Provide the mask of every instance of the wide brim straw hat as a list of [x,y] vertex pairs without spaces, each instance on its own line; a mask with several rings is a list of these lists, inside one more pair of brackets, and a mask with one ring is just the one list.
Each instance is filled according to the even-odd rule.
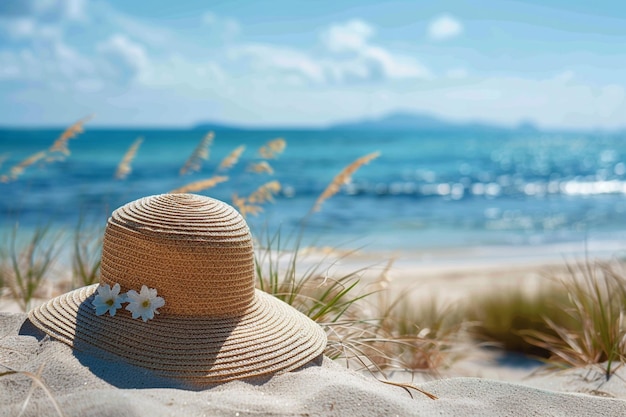
[[[160,376],[198,380],[211,383],[262,376],[295,370],[321,355],[326,347],[326,334],[319,325],[292,307],[274,297],[255,288],[255,265],[251,234],[245,221],[237,211],[226,203],[208,197],[191,194],[164,194],[138,199],[115,210],[109,219],[104,235],[100,283],[75,290],[55,298],[29,312],[29,320],[44,332],[76,349],[115,356],[131,364],[152,370]],[[122,307],[113,312],[97,311],[97,296],[103,288],[116,288],[127,297],[120,300],[130,306],[130,294],[145,295],[153,290],[151,301],[157,308],[152,317],[148,315],[137,316],[132,310]],[[157,294],[163,302],[155,302]]]

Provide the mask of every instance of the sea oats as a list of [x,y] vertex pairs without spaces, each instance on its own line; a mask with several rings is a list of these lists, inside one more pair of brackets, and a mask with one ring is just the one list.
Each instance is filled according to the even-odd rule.
[[210,132],[203,137],[199,143],[194,151],[188,159],[183,167],[181,167],[179,174],[184,175],[191,172],[195,172],[200,170],[202,162],[202,160],[208,160],[209,154],[209,148],[214,138],[214,132]]
[[337,175],[334,178],[321,195],[319,196],[310,212],[319,211],[323,202],[334,195],[340,190],[341,186],[349,182],[353,174],[362,166],[368,163],[379,156],[381,152],[375,152],[359,158],[346,167]]
[[281,184],[277,181],[271,181],[261,186],[251,194],[247,199],[248,202],[254,204],[262,204],[266,202],[273,202],[273,196],[278,193],[281,189]]
[[135,157],[138,150],[140,146],[144,139],[140,137],[132,144],[123,157],[117,168],[115,175],[115,178],[119,180],[125,179],[132,170],[131,163]]
[[215,176],[208,179],[196,181],[183,186],[174,190],[170,191],[170,193],[181,193],[196,192],[208,189],[213,187],[220,183],[227,181],[229,178],[226,176]]
[[245,150],[245,146],[241,145],[234,150],[228,155],[224,158],[220,164],[217,169],[219,171],[223,171],[232,168],[238,161],[241,155]]
[[51,153],[55,155],[50,158],[51,160],[58,159],[63,159],[70,154],[68,144],[68,140],[76,138],[80,134],[84,132],[84,124],[92,118],[93,118],[93,114],[78,121],[67,128],[61,135],[52,145],[49,149],[50,154]]
[[253,204],[248,204],[248,199],[244,197],[240,197],[236,194],[232,194],[232,200],[233,206],[239,211],[241,215],[245,218],[249,215],[257,216],[263,210],[261,206]]
[[265,173],[270,174],[270,175],[274,173],[274,171],[267,161],[262,161],[254,163],[250,163],[246,169],[246,171],[255,173],[260,174]]
[[286,147],[286,143],[285,139],[281,138],[277,138],[268,142],[259,149],[259,154],[262,158],[269,159],[273,159],[283,152]]
[[44,159],[47,155],[47,151],[41,151],[31,155],[17,164],[10,168],[9,175],[3,175],[0,179],[4,182],[8,182],[15,179],[22,174],[26,168]]

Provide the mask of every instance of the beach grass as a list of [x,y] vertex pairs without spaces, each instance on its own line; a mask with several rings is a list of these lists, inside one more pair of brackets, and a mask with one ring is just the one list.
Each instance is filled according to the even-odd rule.
[[30,307],[32,300],[37,297],[41,297],[40,291],[51,272],[60,252],[63,232],[52,232],[50,226],[44,226],[36,227],[25,236],[22,234],[18,235],[19,225],[17,224],[9,231],[5,232],[3,239],[4,246],[0,251],[0,273],[2,277],[1,281],[13,300],[15,300],[23,311],[27,311]]
[[72,288],[77,288],[94,284],[99,282],[101,261],[101,256],[104,230],[102,226],[90,225],[86,225],[82,217],[77,224],[73,234],[72,278]]
[[479,294],[466,301],[464,306],[465,312],[464,316],[475,324],[472,328],[473,337],[480,343],[500,348],[506,351],[515,352],[543,358],[549,357],[549,351],[541,346],[530,343],[524,333],[534,331],[547,335],[555,335],[546,322],[545,318],[551,318],[554,322],[563,324],[569,322],[569,316],[562,310],[561,305],[567,303],[568,297],[567,293],[561,286],[553,285],[546,285],[538,290],[530,292],[522,288],[505,288]]
[[522,332],[529,343],[547,350],[550,354],[549,363],[555,366],[570,367],[583,367],[591,365],[601,368],[608,380],[621,365],[626,361],[626,323],[624,319],[626,312],[626,273],[623,262],[613,261],[596,261],[587,260],[568,264],[569,275],[561,280],[564,290],[568,297],[566,301],[557,302],[556,306],[566,315],[567,320],[559,321],[555,317],[545,316],[545,322],[551,331],[529,330]]

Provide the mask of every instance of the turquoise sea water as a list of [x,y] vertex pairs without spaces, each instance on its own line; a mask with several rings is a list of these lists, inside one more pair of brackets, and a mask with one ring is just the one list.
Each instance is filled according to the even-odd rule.
[[[192,181],[211,177],[222,158],[239,145],[247,147],[238,164],[227,173],[229,181],[201,193],[230,202],[233,193],[247,195],[263,183],[275,179],[284,186],[274,204],[266,205],[264,213],[248,219],[254,232],[281,230],[283,234],[295,230],[326,186],[341,169],[360,156],[380,150],[381,156],[355,173],[353,181],[325,203],[320,211],[308,217],[304,241],[331,246],[352,245],[377,250],[391,249],[460,248],[468,246],[532,246],[592,241],[615,242],[626,240],[626,134],[512,132],[322,131],[217,131],[209,156],[200,172],[182,177],[178,175],[179,170],[206,132],[197,130],[104,130],[87,128],[87,132],[68,142],[72,153],[65,161],[32,165],[15,181],[0,184],[0,221],[5,228],[18,221],[24,226],[43,224],[73,227],[80,217],[103,223],[114,208],[142,196],[166,192]],[[0,154],[8,157],[0,167],[0,176],[28,156],[50,146],[62,130],[4,130],[0,131]],[[275,171],[275,175],[246,173],[247,164],[259,160],[257,149],[276,136],[285,138],[288,147],[277,160],[269,161]],[[139,136],[144,138],[127,179],[119,182],[113,178],[117,165],[128,147]]]

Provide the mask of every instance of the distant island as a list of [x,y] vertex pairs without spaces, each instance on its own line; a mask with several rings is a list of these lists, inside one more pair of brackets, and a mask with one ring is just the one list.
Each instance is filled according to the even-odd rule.
[[530,122],[524,122],[515,127],[477,122],[458,122],[448,120],[425,114],[404,112],[396,112],[377,118],[365,119],[332,125],[329,129],[338,130],[410,130],[433,131],[452,131],[461,130],[484,131],[504,131],[513,130],[538,131],[538,128]]
[[[325,127],[307,128],[314,130],[384,130],[431,131],[448,131],[467,130],[487,132],[508,131],[512,130],[534,132],[539,130],[532,122],[524,122],[514,127],[478,122],[460,122],[452,121],[422,113],[395,112],[376,118],[366,118],[358,120],[332,124]],[[193,129],[204,130],[259,130],[276,129],[299,130],[298,128],[266,127],[242,126],[208,122],[195,125]]]

